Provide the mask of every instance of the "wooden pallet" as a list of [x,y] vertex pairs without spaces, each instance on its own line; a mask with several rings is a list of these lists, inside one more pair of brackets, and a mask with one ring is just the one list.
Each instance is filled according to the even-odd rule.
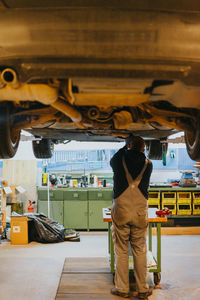
[[[98,300],[102,299],[111,300],[119,300],[119,297],[110,294],[110,288],[114,287],[113,282],[113,276],[110,272],[110,269],[108,259],[104,258],[95,257],[93,258],[66,258],[65,261],[57,293],[55,300],[89,300]],[[138,299],[133,297],[130,299]]]

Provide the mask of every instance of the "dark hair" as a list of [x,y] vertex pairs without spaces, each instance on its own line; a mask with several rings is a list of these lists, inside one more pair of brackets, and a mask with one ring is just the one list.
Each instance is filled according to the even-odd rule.
[[134,141],[133,142],[131,149],[138,151],[142,151],[141,150],[145,143],[144,139],[139,136],[129,136],[126,140],[126,144],[127,146],[130,142]]

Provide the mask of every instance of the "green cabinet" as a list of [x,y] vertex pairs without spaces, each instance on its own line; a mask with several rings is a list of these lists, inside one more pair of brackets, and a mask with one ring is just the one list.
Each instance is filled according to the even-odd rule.
[[[59,189],[55,189],[54,187],[54,189],[50,188],[49,191],[49,199],[52,201],[62,201],[63,199],[63,190]],[[41,201],[47,201],[48,199],[48,192],[47,188],[38,188],[38,200]]]
[[86,200],[65,200],[64,203],[64,224],[65,228],[70,229],[68,228],[77,229],[88,229],[88,201]]
[[96,189],[94,190],[88,190],[88,199],[91,200],[112,200],[112,190]]
[[89,228],[92,229],[106,229],[108,228],[108,224],[105,222],[103,222],[103,218],[102,209],[106,207],[108,207],[112,205],[112,200],[97,200],[99,201],[94,200],[90,200],[89,203]]
[[77,190],[69,189],[64,189],[63,194],[63,199],[66,200],[87,200],[88,198],[88,191],[84,189]]
[[[107,229],[107,223],[103,222],[102,208],[112,206],[112,190],[103,189],[90,189],[82,188],[78,189],[60,188],[49,189],[50,211],[50,217],[56,221],[64,225],[66,229],[72,228],[73,229],[82,229],[86,230],[93,229]],[[38,211],[43,213],[47,215],[48,211],[48,195],[47,188],[38,188]]]
[[48,197],[48,195],[47,188],[38,188],[38,200],[41,201],[47,201]]
[[92,229],[107,229],[107,223],[103,222],[103,218],[102,209],[106,207],[112,206],[112,190],[99,189],[95,189],[93,190],[89,190],[88,193],[88,197],[89,201],[88,205],[89,211],[89,228]]
[[64,189],[63,195],[64,203],[64,225],[68,230],[68,228],[77,229],[88,229],[88,191],[85,189]]
[[49,192],[50,196],[50,200],[58,201],[62,201],[63,199],[63,191],[60,189],[50,189]]
[[[63,201],[50,201],[50,218],[51,218],[56,221],[63,225],[64,225],[63,205]],[[46,201],[39,201],[38,204],[38,211],[41,213],[45,213],[43,214],[48,215],[48,202]]]

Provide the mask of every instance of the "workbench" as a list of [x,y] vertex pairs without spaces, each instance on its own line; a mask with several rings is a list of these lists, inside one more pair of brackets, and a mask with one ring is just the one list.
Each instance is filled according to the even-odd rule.
[[[160,281],[161,277],[161,223],[163,223],[167,222],[167,218],[165,217],[157,217],[155,213],[155,209],[154,209],[149,208],[148,211],[149,216],[148,221],[149,222],[148,227],[148,249],[151,253],[152,251],[152,224],[156,224],[157,232],[157,257],[155,258],[156,264],[156,266],[149,269],[148,270],[148,271],[153,273],[154,275],[154,281],[155,285],[158,285]],[[108,246],[108,251],[110,255],[110,269],[112,274],[114,275],[115,271],[114,252],[114,246],[112,238],[111,229],[112,222],[111,215],[111,209],[109,208],[103,208],[103,221],[108,223],[108,242],[109,248]]]

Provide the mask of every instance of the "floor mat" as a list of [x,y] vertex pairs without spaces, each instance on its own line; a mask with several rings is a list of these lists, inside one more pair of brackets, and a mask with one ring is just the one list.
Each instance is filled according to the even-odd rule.
[[[119,300],[119,297],[110,294],[110,288],[114,287],[113,282],[113,276],[110,272],[109,261],[105,258],[95,258],[66,258],[65,260],[63,269],[57,293],[55,300],[80,300],[80,299],[84,300],[88,299],[93,300],[98,300],[102,299],[111,300]],[[131,299],[137,299],[132,296]]]

